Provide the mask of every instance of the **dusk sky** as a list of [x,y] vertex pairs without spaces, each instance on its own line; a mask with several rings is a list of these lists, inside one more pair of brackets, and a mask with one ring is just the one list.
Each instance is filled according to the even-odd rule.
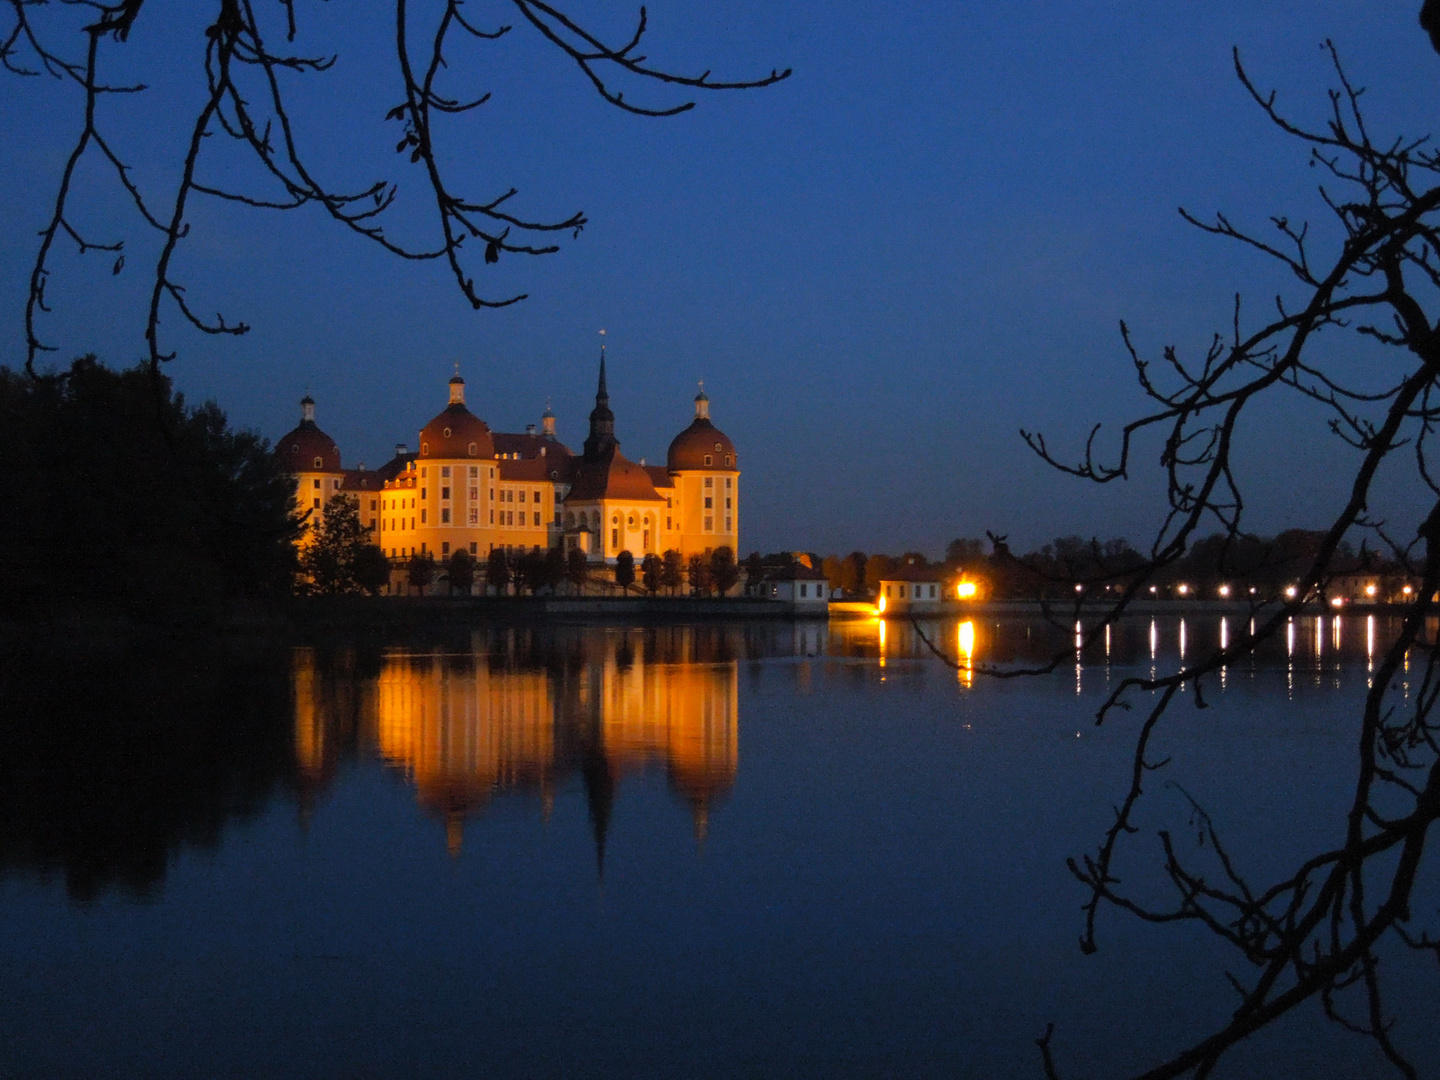
[[[472,312],[441,265],[401,262],[309,210],[284,215],[196,200],[177,266],[195,307],[254,327],[242,339],[204,337],[168,318],[169,372],[192,400],[214,396],[237,423],[276,439],[293,426],[307,389],[348,464],[378,465],[442,408],[455,362],[467,380],[470,407],[497,430],[522,430],[552,401],[562,440],[578,448],[593,399],[600,328],[608,330],[610,390],[623,452],[656,463],[690,417],[697,379],[704,379],[715,422],[736,441],[742,472],[742,548],[942,552],[948,539],[996,530],[1024,548],[1068,532],[1145,540],[1163,510],[1154,445],[1142,445],[1143,476],[1104,492],[1052,473],[1023,446],[1018,429],[1039,429],[1073,458],[1092,422],[1121,423],[1145,408],[1117,332],[1123,317],[1152,356],[1171,341],[1193,356],[1227,326],[1236,290],[1258,320],[1295,282],[1250,253],[1185,225],[1176,206],[1262,228],[1271,213],[1315,220],[1323,238],[1332,235],[1303,146],[1275,131],[1234,78],[1230,48],[1298,120],[1320,123],[1333,75],[1319,45],[1333,37],[1368,103],[1372,128],[1382,134],[1426,134],[1440,64],[1415,23],[1419,2],[1005,3],[658,3],[650,4],[649,58],[667,69],[741,79],[792,66],[793,78],[769,89],[699,96],[696,110],[667,120],[629,116],[601,102],[572,63],[522,24],[500,42],[463,45],[450,58],[453,93],[493,92],[489,105],[444,125],[442,152],[476,199],[517,187],[516,210],[539,217],[585,211],[592,223],[556,255],[475,266],[482,293],[531,297],[507,310]],[[399,128],[381,117],[400,99],[385,4],[298,2],[300,51],[339,55],[333,71],[296,78],[288,90],[315,170],[343,190],[394,177],[402,188],[390,231],[418,241],[431,234],[420,175],[393,151]],[[0,239],[0,363],[20,366],[27,276],[79,118],[76,91],[53,80],[2,75]],[[90,350],[116,366],[140,360],[153,245],[99,167],[81,173],[87,231],[103,240],[127,237],[127,270],[112,277],[111,258],[60,250],[41,332],[66,358]],[[168,195],[201,89],[200,26],[167,24],[147,6],[127,45],[110,53],[156,83],[146,94],[105,100],[101,123],[142,184]],[[1253,530],[1319,526],[1333,518],[1354,453],[1329,434],[1316,407],[1276,404],[1240,447]],[[586,3],[572,9],[622,40],[634,14],[628,5]],[[274,195],[218,146],[202,174]],[[1419,492],[1396,480],[1375,512],[1412,526]],[[688,100],[681,91],[620,81],[628,99],[662,105]],[[481,25],[518,18],[499,0],[474,0],[466,10]]]

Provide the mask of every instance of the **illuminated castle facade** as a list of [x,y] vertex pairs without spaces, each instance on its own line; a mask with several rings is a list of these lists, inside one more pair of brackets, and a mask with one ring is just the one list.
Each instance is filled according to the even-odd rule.
[[298,505],[311,512],[309,534],[323,518],[326,505],[339,494],[358,500],[361,519],[387,556],[397,560],[428,552],[441,560],[462,549],[482,560],[498,548],[513,554],[557,548],[582,551],[593,563],[614,563],[621,551],[629,551],[638,563],[646,554],[706,555],[723,546],[738,552],[740,472],[734,443],[710,421],[708,397],[697,394],[693,422],[672,440],[664,466],[631,462],[620,451],[606,385],[605,357],[601,355],[598,388],[583,449],[577,454],[556,438],[554,415],[546,409],[538,433],[532,424],[523,435],[495,432],[466,406],[464,381],[458,374],[450,380],[448,406],[419,430],[418,452],[397,444],[395,458],[377,470],[343,469],[338,445],[316,425],[314,401],[303,399],[301,423],[277,443],[277,453],[296,478]]

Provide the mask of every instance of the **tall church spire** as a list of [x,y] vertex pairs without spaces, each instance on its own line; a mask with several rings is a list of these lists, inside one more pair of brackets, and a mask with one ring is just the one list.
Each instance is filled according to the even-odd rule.
[[590,414],[590,432],[584,443],[584,460],[591,462],[606,460],[613,455],[619,444],[614,434],[614,415],[610,408],[606,380],[606,361],[604,347],[602,343],[599,376],[595,407]]

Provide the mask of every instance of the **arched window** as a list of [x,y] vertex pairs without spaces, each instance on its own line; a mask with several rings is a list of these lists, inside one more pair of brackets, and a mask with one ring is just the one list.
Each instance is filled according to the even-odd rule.
[[627,523],[627,528],[633,529],[635,525],[635,518],[633,514],[628,516]]
[[725,459],[725,463],[727,467],[733,466],[733,455],[726,455]]
[[704,456],[704,465],[708,467],[712,465],[712,456],[708,454]]
[[619,525],[619,515],[612,515],[612,525]]
[[477,453],[477,443],[471,442],[468,447],[468,454],[471,456],[475,456]]
[[422,442],[421,452],[422,456],[428,456],[428,443]]
[[452,435],[452,429],[448,427],[443,429],[443,437],[449,439]]
[[323,468],[323,459],[318,456],[314,460],[314,467],[318,470]]

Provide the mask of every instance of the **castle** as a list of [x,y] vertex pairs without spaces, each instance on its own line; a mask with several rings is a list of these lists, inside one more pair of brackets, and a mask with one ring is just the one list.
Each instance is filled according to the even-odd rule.
[[395,456],[380,469],[343,468],[339,447],[315,423],[315,402],[304,397],[300,424],[278,442],[275,453],[296,478],[298,505],[311,512],[302,546],[322,519],[328,502],[341,495],[357,500],[361,519],[387,557],[397,560],[428,553],[442,561],[461,549],[482,560],[499,548],[512,555],[555,548],[582,552],[591,563],[613,565],[623,550],[639,561],[649,554],[707,555],[723,546],[738,552],[739,469],[734,443],[711,422],[704,388],[696,395],[694,420],[671,441],[664,467],[633,462],[621,454],[606,385],[605,355],[602,348],[597,392],[582,450],[578,455],[556,438],[554,414],[546,408],[538,434],[533,424],[523,433],[497,433],[466,407],[464,380],[457,374],[450,379],[448,406],[419,430],[418,452],[397,444]]

